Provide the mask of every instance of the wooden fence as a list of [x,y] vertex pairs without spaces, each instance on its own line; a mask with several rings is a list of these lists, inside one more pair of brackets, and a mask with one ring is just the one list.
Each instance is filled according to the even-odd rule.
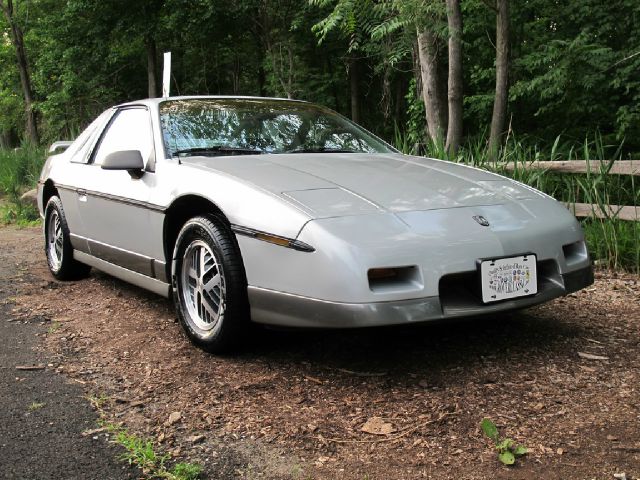
[[[625,175],[640,176],[640,160],[623,160],[611,161],[605,160],[601,161],[597,160],[588,161],[580,160],[570,161],[536,161],[524,164],[520,162],[516,164],[511,162],[506,164],[506,170],[525,169],[537,169],[562,173],[592,173],[598,175],[601,171],[605,171],[610,167],[608,175]],[[640,206],[610,205],[601,206],[592,204],[576,203],[566,203],[567,207],[578,217],[616,218],[621,220],[634,221],[640,221]]]

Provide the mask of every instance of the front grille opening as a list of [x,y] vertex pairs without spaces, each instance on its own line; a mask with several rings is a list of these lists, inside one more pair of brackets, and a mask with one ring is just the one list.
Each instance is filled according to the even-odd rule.
[[417,290],[422,289],[423,284],[418,266],[403,266],[401,267],[392,267],[374,268],[368,270],[368,280],[370,290],[377,293],[382,293]]
[[[442,277],[439,282],[439,295],[442,308],[445,314],[453,310],[459,312],[467,310],[476,312],[478,308],[487,307],[482,300],[480,280],[478,272],[474,270],[460,273],[446,275]],[[538,295],[551,288],[562,288],[562,283],[558,269],[557,263],[554,259],[537,261]]]

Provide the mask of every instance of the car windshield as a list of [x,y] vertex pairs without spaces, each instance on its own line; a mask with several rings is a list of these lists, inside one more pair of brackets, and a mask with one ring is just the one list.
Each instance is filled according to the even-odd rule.
[[196,155],[202,156],[316,152],[321,153],[387,153],[395,151],[385,143],[333,111],[319,106],[303,102],[283,100],[255,99],[186,99],[165,101],[160,104],[160,117],[163,137],[168,155],[172,157]]

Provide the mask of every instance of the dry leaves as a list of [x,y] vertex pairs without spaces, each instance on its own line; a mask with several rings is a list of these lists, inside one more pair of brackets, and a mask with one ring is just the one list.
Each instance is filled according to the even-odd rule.
[[[205,355],[185,341],[172,308],[165,301],[99,273],[77,283],[55,283],[56,289],[41,289],[38,284],[49,278],[43,259],[29,253],[40,249],[40,231],[35,231],[27,242],[1,236],[6,265],[12,264],[6,253],[10,241],[18,262],[27,261],[35,283],[26,280],[16,304],[26,319],[40,313],[65,324],[60,330],[46,334],[46,342],[60,369],[98,394],[131,400],[105,406],[134,432],[155,437],[168,452],[182,451],[191,461],[224,462],[240,444],[239,470],[248,459],[255,469],[251,475],[262,478],[290,478],[291,464],[277,473],[263,474],[264,464],[280,458],[305,470],[299,477],[352,479],[373,478],[438,478],[511,479],[514,472],[497,470],[494,462],[482,461],[494,454],[478,437],[477,422],[486,415],[502,418],[506,432],[528,445],[553,444],[535,449],[518,467],[520,478],[605,478],[623,454],[630,468],[640,468],[640,432],[633,420],[637,415],[640,348],[636,335],[640,327],[640,287],[635,280],[626,289],[626,279],[599,274],[597,289],[558,300],[548,305],[514,313],[508,323],[489,321],[430,327],[408,333],[400,329],[371,332],[287,334],[265,333],[265,346],[258,344],[238,359]],[[624,446],[605,438],[605,434],[624,440]],[[603,435],[593,435],[594,429],[605,428]],[[621,285],[612,298],[612,286]],[[608,359],[605,352],[620,352]],[[454,414],[449,406],[460,403]],[[256,449],[269,448],[260,456]],[[576,352],[581,348],[595,353]]]
[[393,433],[397,431],[391,423],[386,422],[380,417],[370,417],[361,428],[363,432],[375,435],[387,435]]
[[166,423],[167,426],[170,426],[180,421],[182,417],[181,413],[179,412],[172,412],[169,416],[169,417]]

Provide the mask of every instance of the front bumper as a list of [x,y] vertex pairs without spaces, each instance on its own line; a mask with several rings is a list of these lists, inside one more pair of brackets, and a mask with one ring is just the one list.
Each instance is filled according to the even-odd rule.
[[594,280],[592,266],[563,274],[553,273],[541,278],[538,294],[531,296],[484,305],[465,285],[465,281],[449,284],[441,284],[441,291],[439,296],[397,301],[366,303],[348,303],[334,302],[296,295],[250,286],[248,290],[252,318],[254,322],[280,326],[316,328],[351,328],[407,324],[451,318],[467,317],[490,314],[523,308],[546,302],[558,297],[574,292],[592,284]]

